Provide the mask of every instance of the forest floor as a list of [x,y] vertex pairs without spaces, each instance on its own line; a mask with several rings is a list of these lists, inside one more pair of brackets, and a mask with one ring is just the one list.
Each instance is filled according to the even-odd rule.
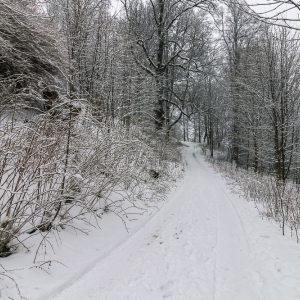
[[60,300],[126,300],[158,300],[162,299],[181,300],[254,300],[258,299],[273,300],[283,300],[300,299],[300,245],[289,237],[282,236],[278,224],[261,218],[254,204],[247,201],[230,190],[221,176],[211,169],[200,154],[200,149],[191,143],[185,149],[184,157],[186,166],[186,175],[183,185],[161,210],[132,236],[112,251],[79,279],[51,299]]

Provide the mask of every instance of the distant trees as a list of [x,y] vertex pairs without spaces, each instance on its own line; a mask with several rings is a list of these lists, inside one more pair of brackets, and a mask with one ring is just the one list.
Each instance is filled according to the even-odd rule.
[[[299,128],[300,124],[299,115],[299,58],[297,49],[299,46],[298,33],[283,26],[279,27],[269,25],[254,18],[249,11],[231,2],[225,11],[221,9],[213,15],[217,32],[215,40],[208,40],[207,57],[213,46],[218,45],[218,57],[213,50],[214,65],[207,64],[205,69],[200,72],[187,73],[184,67],[173,72],[174,84],[171,89],[178,95],[186,95],[180,107],[184,111],[182,119],[179,123],[182,127],[182,136],[184,140],[192,140],[207,143],[212,157],[215,153],[215,149],[223,151],[224,157],[237,167],[252,169],[256,172],[272,174],[281,182],[291,179],[299,182]],[[196,61],[205,61],[203,56]]]
[[233,5],[229,5],[226,14],[221,10],[216,23],[223,42],[224,50],[226,54],[225,67],[225,72],[227,88],[227,103],[230,108],[230,127],[228,131],[230,145],[230,160],[236,164],[239,165],[241,157],[244,151],[241,147],[242,139],[245,134],[242,114],[243,100],[243,87],[241,84],[240,79],[247,71],[243,68],[245,57],[245,53],[251,44],[259,30],[259,23]]
[[[211,57],[209,58],[208,53],[211,30],[208,25],[203,11],[213,9],[213,4],[209,1],[188,1],[156,0],[145,2],[137,0],[131,1],[124,0],[123,2],[128,23],[128,29],[132,42],[132,53],[137,64],[151,76],[155,81],[157,89],[157,96],[154,113],[155,119],[156,129],[159,130],[166,126],[168,132],[172,126],[177,123],[183,115],[189,116],[185,109],[188,105],[188,92],[191,81],[192,74],[203,72],[212,61]],[[201,13],[195,10],[198,6],[203,9]],[[176,110],[176,115],[171,116],[171,112]]]
[[140,69],[132,57],[128,34],[125,30],[126,23],[122,19],[118,19],[110,14],[109,1],[73,0],[69,1],[63,0],[48,0],[48,14],[61,26],[61,33],[64,38],[64,43],[68,53],[68,81],[67,94],[70,99],[85,99],[93,105],[93,115],[100,121],[109,122],[109,120],[122,120],[127,127],[138,122],[148,123],[152,116],[152,103],[156,97],[152,81],[144,70]]
[[[79,99],[86,98],[89,100],[99,98],[99,90],[103,86],[97,87],[97,83],[107,75],[105,68],[109,67],[108,55],[110,39],[109,38],[110,33],[108,28],[112,29],[112,19],[108,13],[108,1],[76,0],[52,0],[47,2],[48,12],[49,16],[53,18],[56,23],[60,24],[61,32],[63,39],[63,45],[67,50],[68,60],[67,77],[67,92],[70,99]],[[102,105],[100,97],[98,105]],[[102,72],[99,71],[101,67]]]
[[[283,27],[276,27],[260,23],[234,6],[229,6],[226,17],[221,15],[217,25],[222,37],[226,54],[226,59],[222,73],[225,78],[222,85],[226,88],[221,90],[221,95],[225,101],[226,113],[219,115],[226,134],[222,136],[223,144],[227,146],[228,159],[238,167],[251,168],[256,172],[265,172],[274,174],[279,181],[285,181],[288,177],[296,180],[295,169],[298,164],[299,118],[299,67],[299,58],[296,50],[299,46],[298,33]],[[216,105],[224,108],[224,101]],[[204,132],[204,137],[208,134]]]
[[[289,177],[292,166],[295,161],[295,154],[298,150],[299,128],[299,81],[299,58],[297,50],[299,46],[297,33],[290,33],[284,28],[279,29],[267,27],[263,31],[264,35],[257,46],[255,67],[255,73],[251,73],[257,78],[255,85],[251,88],[253,96],[256,102],[256,115],[260,115],[259,124],[260,128],[264,130],[263,141],[261,141],[261,153],[266,169],[273,169],[279,181],[284,181]],[[249,82],[246,86],[249,91]]]

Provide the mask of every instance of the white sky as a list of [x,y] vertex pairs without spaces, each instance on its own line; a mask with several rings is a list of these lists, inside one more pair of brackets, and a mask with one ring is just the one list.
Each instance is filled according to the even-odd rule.
[[[290,25],[294,27],[300,28],[300,10],[299,10],[295,8],[294,9],[292,5],[285,4],[281,6],[280,7],[280,8],[276,10],[271,13],[266,13],[268,11],[276,7],[274,4],[275,1],[282,1],[280,0],[244,0],[248,4],[250,5],[254,5],[258,4],[258,6],[252,6],[252,8],[255,12],[260,13],[264,13],[263,15],[266,16],[270,17],[275,15],[280,12],[285,11],[289,9],[288,11],[281,15],[285,18],[290,19],[297,20],[299,21],[293,21],[286,22]],[[118,0],[111,0],[112,6],[112,14],[117,13],[121,10],[122,6],[122,3]],[[285,1],[288,2],[288,0]]]
[[122,2],[121,4],[120,0],[111,0],[112,8],[112,12],[113,14],[119,12],[122,7]]
[[[247,4],[251,5],[255,5],[258,4],[258,6],[252,6],[252,9],[256,12],[261,14],[264,16],[268,17],[272,17],[276,15],[279,13],[284,11],[284,13],[279,15],[278,15],[278,19],[282,17],[288,19],[295,20],[293,21],[287,21],[288,24],[295,27],[299,28],[300,26],[300,10],[294,7],[293,5],[289,4],[285,4],[276,9],[277,5],[273,3],[278,1],[270,0],[245,0]],[[273,9],[275,9],[275,10],[271,12],[267,12]],[[280,0],[277,2],[285,2]],[[284,1],[288,3],[288,0]]]

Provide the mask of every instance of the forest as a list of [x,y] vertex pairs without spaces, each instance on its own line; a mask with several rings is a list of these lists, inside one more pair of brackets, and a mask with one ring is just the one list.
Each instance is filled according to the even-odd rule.
[[[300,164],[300,42],[296,19],[287,17],[290,9],[299,10],[297,4],[289,3],[291,7],[269,16],[255,12],[253,6],[240,1],[186,0],[120,0],[117,4],[108,0],[0,0],[0,257],[5,258],[17,252],[20,246],[27,248],[27,241],[39,235],[37,254],[44,249],[49,233],[71,227],[79,230],[96,220],[100,227],[103,214],[112,213],[121,218],[125,226],[132,207],[143,211],[163,200],[171,183],[181,177],[184,171],[181,153],[182,141],[198,142],[212,162],[244,186],[244,191],[250,198],[262,203],[265,215],[279,221],[284,235],[286,225],[297,234],[300,218],[299,204]],[[281,9],[281,2],[273,1],[277,9]]]

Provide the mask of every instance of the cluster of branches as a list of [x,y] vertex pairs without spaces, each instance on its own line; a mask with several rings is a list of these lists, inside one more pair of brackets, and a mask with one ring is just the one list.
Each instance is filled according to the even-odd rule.
[[292,29],[299,30],[299,15],[300,7],[298,2],[287,0],[275,0],[267,1],[261,0],[254,3],[244,0],[245,1],[235,0],[228,0],[227,3],[233,4],[237,7],[242,11],[246,11],[248,15],[250,15],[257,20],[267,24],[273,25],[277,25],[283,27]]
[[22,1],[13,1],[0,0],[0,81],[1,107],[0,112],[3,112],[17,102],[24,107],[29,106],[38,110],[43,110],[43,101],[41,98],[41,91],[46,88],[49,84],[56,85],[63,77],[63,63],[64,53],[61,47],[59,47],[59,36],[57,32],[46,19],[41,17],[36,10],[36,8]]

